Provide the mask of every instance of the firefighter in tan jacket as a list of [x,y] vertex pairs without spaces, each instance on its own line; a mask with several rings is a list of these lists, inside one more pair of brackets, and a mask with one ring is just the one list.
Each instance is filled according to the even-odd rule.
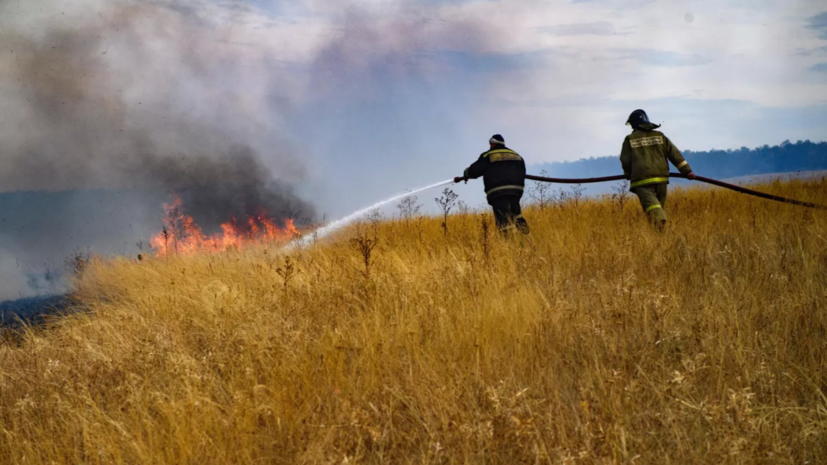
[[666,216],[664,210],[667,194],[667,186],[669,182],[669,161],[690,179],[696,178],[687,162],[676,147],[663,133],[656,130],[660,125],[651,124],[644,110],[638,109],[631,113],[626,124],[632,126],[633,132],[624,139],[620,159],[626,179],[631,182],[630,190],[639,197],[643,209],[657,230],[661,230],[666,224]]

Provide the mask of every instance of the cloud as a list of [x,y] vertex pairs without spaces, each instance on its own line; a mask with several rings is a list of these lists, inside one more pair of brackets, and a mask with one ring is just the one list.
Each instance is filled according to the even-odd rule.
[[817,31],[819,38],[827,40],[827,11],[811,17],[808,21],[807,27],[813,30]]
[[821,47],[799,48],[796,52],[798,56],[809,57],[823,57],[821,56],[827,57],[827,46],[823,46]]
[[669,67],[677,67],[698,66],[707,64],[712,62],[712,59],[698,54],[652,49],[624,49],[622,50],[616,50],[620,59],[631,59],[648,66]]
[[827,63],[820,63],[815,65],[814,65],[809,68],[811,71],[821,73],[827,73]]
[[553,59],[557,52],[553,50],[536,51],[538,52],[509,54],[497,53],[474,53],[445,51],[425,55],[423,59],[431,60],[435,63],[446,65],[463,72],[474,73],[493,73],[500,74],[506,72],[510,72],[531,70],[538,71],[544,68],[548,61]]
[[572,36],[591,35],[598,36],[627,35],[631,32],[618,32],[614,24],[605,21],[599,22],[564,24],[542,27],[537,30],[544,33],[556,36]]

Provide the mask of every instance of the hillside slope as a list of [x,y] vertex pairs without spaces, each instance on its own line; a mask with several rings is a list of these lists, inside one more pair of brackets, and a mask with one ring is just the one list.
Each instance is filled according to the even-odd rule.
[[[77,284],[76,301],[90,311],[53,320],[50,326],[8,335],[0,350],[0,455],[12,463],[604,463],[827,463],[827,214],[717,190],[671,191],[667,211],[672,221],[667,234],[655,234],[647,226],[635,198],[574,201],[525,212],[533,232],[529,239],[503,240],[494,233],[488,215],[449,216],[447,235],[435,219],[362,224],[334,239],[285,256],[278,247],[133,261],[122,259],[92,262]],[[827,204],[827,181],[776,183],[760,188],[775,193]]]

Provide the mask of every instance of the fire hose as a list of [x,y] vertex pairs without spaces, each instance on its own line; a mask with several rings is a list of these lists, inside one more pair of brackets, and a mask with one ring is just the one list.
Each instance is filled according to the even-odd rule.
[[[696,175],[694,180],[707,183],[741,193],[766,199],[816,209],[827,210],[827,206],[813,203],[796,200],[761,192],[717,180]],[[542,182],[572,184],[581,184],[605,182],[618,181],[624,180],[626,176],[620,175],[590,178],[558,178],[544,177],[532,175],[526,175],[526,179]],[[682,178],[687,179],[686,175],[678,173],[670,173],[668,177],[675,178]],[[457,178],[454,180],[461,180],[464,178]]]

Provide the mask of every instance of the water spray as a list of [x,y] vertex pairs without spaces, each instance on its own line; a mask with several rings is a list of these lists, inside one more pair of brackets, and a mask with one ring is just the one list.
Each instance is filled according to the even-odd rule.
[[[335,221],[321,228],[310,234],[288,244],[288,248],[307,245],[313,241],[327,236],[347,226],[376,209],[427,190],[461,182],[465,178],[457,177],[408,192],[394,196],[357,211],[341,219]],[[704,182],[745,194],[776,201],[811,208],[827,210],[827,206],[782,197],[756,191],[709,178],[695,176],[696,181]],[[526,179],[542,182],[576,184],[618,181],[626,178],[622,175],[592,178],[554,178],[526,175]],[[670,173],[670,177],[677,178],[686,178],[686,174]]]
[[311,242],[322,238],[351,224],[355,221],[368,214],[372,211],[392,203],[417,194],[427,190],[449,185],[455,183],[454,178],[441,182],[400,194],[394,196],[357,211],[341,219],[335,221],[289,244],[288,247],[305,246]]

